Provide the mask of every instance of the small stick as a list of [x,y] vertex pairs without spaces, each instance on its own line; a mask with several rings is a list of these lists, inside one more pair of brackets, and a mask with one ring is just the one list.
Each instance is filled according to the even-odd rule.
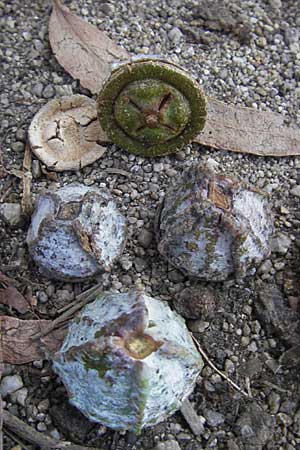
[[248,395],[249,398],[253,398],[253,397],[250,384],[250,378],[248,377],[245,378],[246,387]]
[[[37,339],[45,336],[55,329],[60,325],[70,319],[73,315],[73,314],[79,310],[85,305],[94,299],[96,295],[102,291],[102,285],[99,284],[79,295],[71,307],[57,318],[52,321],[43,331],[32,336],[32,339]],[[78,298],[83,300],[79,301],[78,302]]]
[[265,386],[271,387],[278,391],[282,393],[288,393],[292,392],[286,389],[282,388],[279,386],[271,382],[265,380],[261,382],[263,383],[261,384],[267,385]]
[[26,144],[24,157],[23,164],[23,174],[22,178],[23,182],[23,194],[21,204],[23,213],[26,215],[31,215],[33,207],[32,203],[31,194],[32,173],[31,170],[32,160],[32,156],[30,148],[28,141]]
[[198,350],[210,367],[217,373],[225,380],[236,390],[242,394],[244,396],[248,398],[249,397],[247,393],[241,388],[223,372],[217,368],[214,364],[209,358],[207,354],[205,353],[197,339],[195,338],[193,334],[191,334],[192,338],[197,346]]
[[74,301],[57,310],[58,314],[60,314],[68,310],[73,306],[79,304],[77,303],[85,299],[87,295],[89,295],[93,293],[98,293],[98,291],[100,284],[98,284],[94,286],[83,292],[82,292],[76,296]]
[[15,184],[15,180],[13,179],[14,180],[10,180],[7,187],[6,188],[0,199],[1,204],[3,201],[4,203],[5,198],[12,192]]
[[125,177],[130,177],[131,175],[131,173],[122,169],[114,168],[108,168],[103,171],[109,174],[114,174],[121,175]]
[[15,435],[7,430],[8,429],[4,429],[4,433],[11,439],[15,442],[19,444],[21,446],[22,450],[31,450],[31,447],[28,446],[24,444],[25,443]]
[[3,422],[6,428],[21,438],[37,446],[42,449],[56,449],[79,450],[101,450],[93,447],[89,447],[77,445],[67,442],[57,440],[43,433],[37,431],[33,428],[25,423],[15,416],[8,412],[9,411],[3,410]]

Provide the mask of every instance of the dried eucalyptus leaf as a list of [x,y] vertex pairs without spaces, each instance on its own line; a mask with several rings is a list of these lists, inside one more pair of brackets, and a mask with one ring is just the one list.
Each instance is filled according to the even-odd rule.
[[88,89],[93,93],[98,93],[110,71],[110,63],[116,60],[128,58],[128,53],[123,48],[119,47],[101,31],[96,27],[81,19],[72,12],[58,0],[53,0],[53,8],[49,25],[49,36],[51,47],[58,61],[73,78],[79,79],[82,86]]
[[284,116],[270,111],[258,111],[254,109],[233,105],[229,105],[209,97],[208,102],[208,118],[204,130],[196,137],[195,142],[215,148],[236,152],[247,153],[263,156],[269,156],[282,157],[296,155],[300,155],[300,128],[284,125]]
[[59,349],[65,336],[66,330],[61,328],[53,331],[41,340],[39,339],[33,340],[34,335],[40,332],[44,328],[50,324],[51,320],[22,320],[5,315],[0,317],[1,340],[3,361],[4,363],[15,364],[23,364],[31,362],[35,360],[46,359],[46,351],[53,352]]
[[17,310],[19,313],[23,314],[30,310],[28,302],[26,300],[22,294],[13,286],[8,286],[8,287],[1,289],[0,290],[0,304],[2,304],[10,306]]

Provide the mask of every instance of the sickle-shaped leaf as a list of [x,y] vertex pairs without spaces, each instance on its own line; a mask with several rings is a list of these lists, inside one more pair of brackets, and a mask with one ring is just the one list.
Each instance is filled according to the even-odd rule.
[[203,131],[195,138],[195,142],[215,148],[237,152],[248,153],[263,156],[271,156],[280,157],[296,155],[300,155],[300,127],[284,126],[284,116],[270,111],[258,111],[254,109],[235,105],[229,105],[209,97],[208,102],[208,115],[206,124]]
[[93,93],[98,93],[104,81],[108,76],[110,72],[110,64],[114,61],[128,58],[128,54],[126,50],[118,46],[102,32],[96,27],[81,19],[72,12],[58,0],[53,0],[53,8],[49,25],[49,38],[52,49],[58,61],[73,78],[79,79],[82,86],[88,89]]

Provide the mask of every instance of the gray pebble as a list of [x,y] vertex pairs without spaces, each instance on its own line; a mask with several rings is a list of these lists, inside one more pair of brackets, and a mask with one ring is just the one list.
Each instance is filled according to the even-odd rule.
[[253,341],[249,344],[248,348],[248,352],[249,351],[254,353],[257,352],[257,345],[255,341]]
[[131,286],[132,284],[132,277],[131,279],[130,275],[126,274],[128,275],[124,275],[121,279],[122,284],[125,286]]
[[37,179],[41,177],[42,173],[40,163],[38,160],[34,159],[32,162],[32,174],[34,179]]
[[230,359],[226,359],[224,367],[225,368],[225,372],[231,374],[235,372],[235,364]]
[[115,6],[109,3],[102,3],[100,6],[100,11],[101,11],[108,16],[112,17],[113,16],[115,12]]
[[168,279],[173,282],[176,283],[182,282],[185,278],[185,277],[180,271],[176,270],[171,270],[168,274]]
[[54,97],[55,93],[55,91],[54,87],[50,84],[46,86],[43,91],[43,96],[45,99],[49,99]]
[[270,260],[265,260],[260,266],[258,269],[258,274],[269,273],[272,268],[272,261]]
[[204,425],[205,419],[202,417],[198,416],[198,415],[192,405],[187,399],[182,405],[180,410],[184,417],[186,421],[195,435],[198,436],[202,434],[204,430]]
[[183,35],[179,28],[175,27],[168,32],[168,37],[171,42],[176,45],[179,43]]
[[161,163],[155,163],[153,166],[153,171],[159,173],[163,171],[164,167],[165,166]]
[[70,292],[66,289],[61,289],[63,290],[57,290],[56,294],[57,298],[58,298],[63,302],[69,302],[73,300],[74,298],[74,292]]
[[165,172],[168,177],[173,177],[177,175],[177,170],[172,168],[167,168]]
[[276,9],[280,9],[282,6],[282,1],[280,0],[269,0],[269,3],[272,8]]
[[41,432],[43,432],[47,431],[47,425],[43,422],[39,422],[37,425],[37,430]]
[[55,286],[52,284],[51,283],[48,287],[47,285],[46,292],[48,296],[48,297],[52,297],[54,295],[55,291]]
[[300,185],[297,185],[293,187],[290,191],[291,194],[295,196],[300,197]]
[[205,409],[203,414],[208,424],[209,425],[213,427],[218,427],[218,426],[223,424],[225,420],[224,416],[220,413],[209,409]]
[[275,414],[279,411],[281,400],[280,395],[274,391],[272,391],[268,397],[268,399],[267,399],[271,414]]
[[42,93],[44,88],[43,84],[39,82],[40,83],[35,84],[32,89],[32,94],[40,98],[41,96],[42,98]]
[[155,446],[155,450],[181,450],[181,448],[178,443],[174,440],[169,440],[167,441],[158,443],[156,447]]
[[16,391],[11,394],[11,401],[20,405],[21,406],[25,407],[26,401],[28,394],[28,389],[25,387],[22,388]]
[[43,367],[43,360],[35,360],[37,361],[33,361],[33,363],[32,363],[35,368],[42,369]]
[[38,403],[37,408],[39,412],[44,413],[48,411],[50,404],[49,399],[43,399],[42,401]]
[[138,273],[141,273],[147,266],[147,261],[139,257],[136,257],[134,261],[134,266]]
[[38,301],[42,303],[47,303],[48,299],[48,294],[47,296],[46,292],[42,291],[39,291],[38,294]]
[[59,432],[58,430],[54,428],[53,430],[49,431],[49,435],[55,439],[60,440],[61,437]]
[[128,255],[121,255],[119,262],[123,270],[127,271],[131,269],[132,265],[133,265],[131,260],[130,260]]
[[71,95],[73,94],[73,90],[71,85],[57,85],[59,86],[55,86],[55,91],[57,96],[62,96]]
[[189,329],[193,332],[200,333],[202,333],[209,327],[210,323],[206,321],[200,319],[198,320],[190,320],[188,324]]
[[271,248],[272,252],[278,253],[283,255],[286,254],[291,244],[291,240],[288,235],[280,232],[271,240]]
[[146,229],[142,229],[137,239],[138,239],[139,244],[144,248],[149,248],[153,239],[153,233],[152,233]]
[[16,153],[20,153],[24,152],[25,147],[24,142],[17,141],[13,143],[12,143],[11,147],[13,151],[18,152]]
[[45,421],[45,417],[46,417],[45,413],[41,412],[40,412],[36,415],[36,419],[41,422]]
[[293,44],[298,43],[299,39],[299,32],[296,28],[290,27],[285,30],[285,36],[284,34],[286,44],[290,46]]
[[22,142],[26,142],[27,136],[27,131],[24,131],[26,130],[20,128],[20,129],[17,130],[16,135],[17,140]]
[[16,226],[20,225],[22,221],[21,210],[21,205],[17,203],[4,203],[0,205],[0,216],[8,225],[13,227]]
[[0,393],[4,398],[8,395],[22,388],[23,386],[23,381],[20,375],[16,374],[14,375],[10,375],[3,378],[0,385]]

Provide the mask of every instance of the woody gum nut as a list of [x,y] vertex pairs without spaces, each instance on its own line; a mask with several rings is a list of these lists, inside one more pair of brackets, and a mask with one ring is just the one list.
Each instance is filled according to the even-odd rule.
[[47,193],[39,198],[27,236],[27,241],[30,254],[43,273],[50,278],[69,281],[75,281],[88,278],[102,271],[109,271],[115,261],[124,249],[126,238],[126,230],[125,219],[119,211],[110,193],[104,189],[93,188],[77,184],[71,184],[56,191]]
[[157,156],[172,153],[191,141],[204,127],[206,116],[206,100],[203,92],[199,85],[188,73],[172,63],[156,58],[139,57],[117,67],[103,87],[98,97],[98,115],[102,127],[112,141],[131,152],[145,156]]
[[132,291],[128,293],[105,293],[97,297],[95,301],[84,308],[70,324],[68,332],[60,351],[53,356],[53,367],[64,383],[69,394],[70,402],[91,420],[100,423],[117,430],[130,430],[138,433],[143,427],[154,425],[176,411],[193,389],[196,379],[203,365],[201,357],[197,351],[182,318],[165,303],[150,297],[141,292]]
[[227,176],[212,174],[195,165],[184,172],[176,184],[169,189],[162,203],[156,222],[157,239],[159,252],[173,265],[184,273],[189,276],[211,281],[224,281],[232,274],[238,279],[254,272],[263,259],[269,255],[270,251],[269,242],[274,230],[273,225],[273,220],[267,197],[257,190],[238,182]]
[[95,161],[101,157],[105,152],[105,148],[101,144],[107,139],[104,135],[97,118],[96,103],[95,101],[85,96],[76,94],[51,100],[38,111],[31,122],[28,132],[29,141],[32,150],[35,154],[49,169],[57,171],[70,170],[78,170]]

